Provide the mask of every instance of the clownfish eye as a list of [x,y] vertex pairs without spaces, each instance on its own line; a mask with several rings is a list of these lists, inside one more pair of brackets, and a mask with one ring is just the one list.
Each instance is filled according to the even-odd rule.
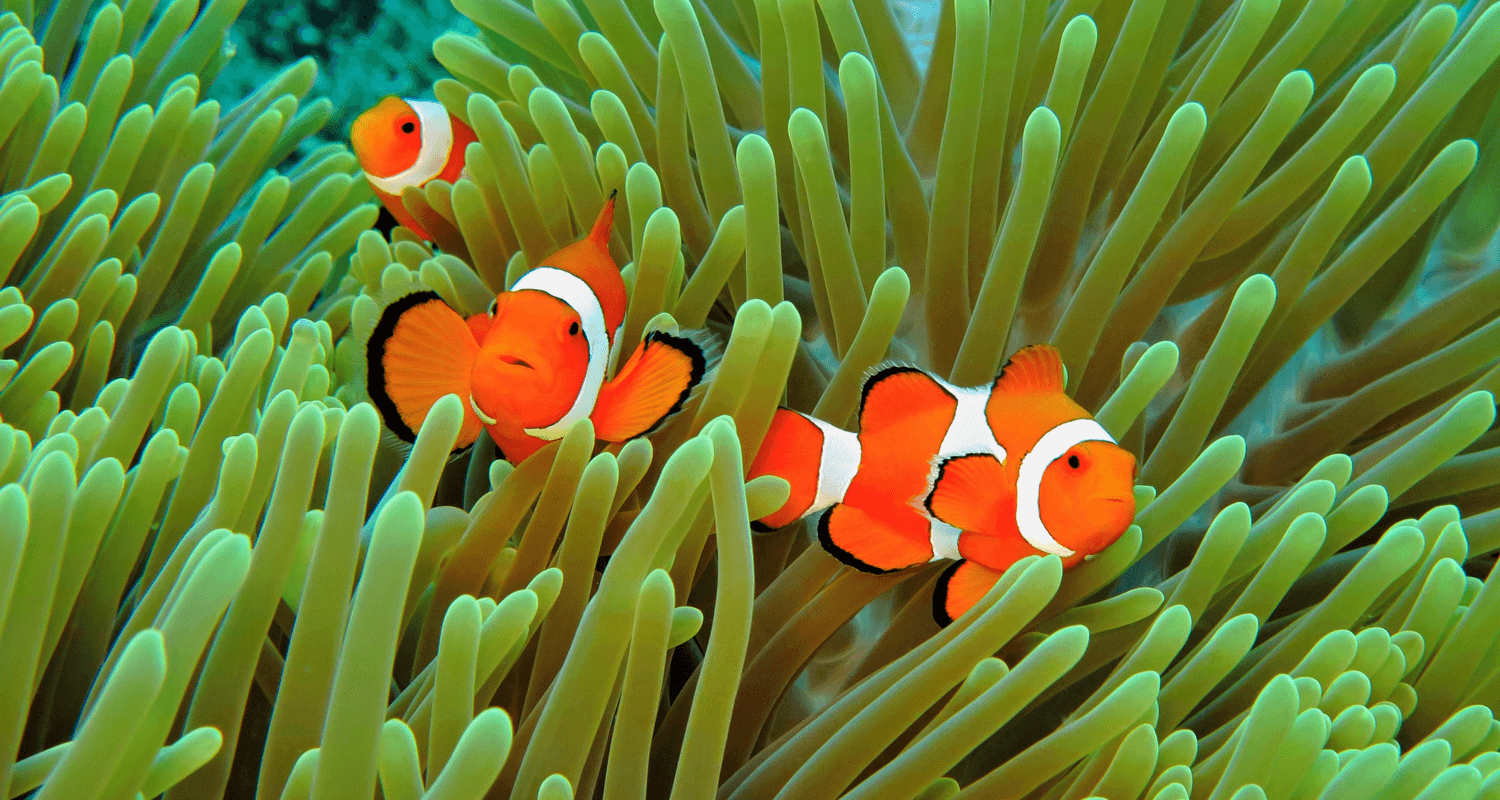
[[1079,457],[1075,454],[1069,456],[1068,461],[1068,466],[1073,469],[1077,469],[1080,468],[1081,464]]
[[497,310],[498,302],[498,298],[495,298],[490,304],[488,308],[488,315],[492,317],[494,316]]
[[416,124],[414,120],[407,119],[400,124],[399,128],[402,133],[407,134],[411,134],[415,132],[416,128]]
[[568,331],[569,335],[577,335],[579,331],[579,326],[577,322],[572,322],[569,327]]

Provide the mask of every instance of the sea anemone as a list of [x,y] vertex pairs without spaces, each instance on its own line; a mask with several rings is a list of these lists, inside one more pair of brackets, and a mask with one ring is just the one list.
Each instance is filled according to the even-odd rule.
[[[465,154],[472,178],[407,190],[402,200],[435,241],[371,231],[377,212],[350,152],[336,143],[286,162],[333,114],[309,59],[286,68],[227,110],[204,97],[232,55],[225,38],[242,2],[57,2],[39,12],[23,1],[0,19],[0,344],[0,695],[22,701],[0,704],[0,789],[37,798],[494,798],[1227,800],[1500,798],[1500,576],[1500,440],[1493,429],[1500,372],[1500,268],[1493,253],[1500,147],[1500,5],[1272,0],[944,1],[925,71],[890,4],[868,0],[455,1],[477,30],[438,37],[436,97],[479,133]],[[962,385],[987,381],[1022,344],[1052,341],[1069,367],[1069,391],[1141,460],[1135,524],[1103,554],[1065,573],[1055,556],[1017,562],[971,612],[939,630],[929,611],[938,564],[877,576],[843,568],[796,526],[752,537],[748,522],[783,502],[784,481],[743,478],[779,403],[848,427],[866,371],[886,357],[914,362]],[[388,446],[359,388],[359,344],[346,334],[386,296],[420,283],[467,313],[585,229],[610,189],[622,189],[613,250],[632,288],[624,337],[655,327],[711,328],[725,340],[718,375],[672,424],[651,437],[600,450],[587,421],[516,467],[484,441],[452,461],[463,406],[452,396],[434,406],[409,453]]]

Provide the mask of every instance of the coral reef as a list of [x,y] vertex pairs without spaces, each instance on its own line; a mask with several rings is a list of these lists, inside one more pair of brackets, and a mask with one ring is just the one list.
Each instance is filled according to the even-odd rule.
[[[1500,575],[1500,439],[1494,429],[1500,368],[1500,272],[1493,252],[1500,148],[1500,5],[1286,0],[945,1],[923,71],[890,5],[869,0],[456,1],[475,29],[438,36],[436,96],[480,135],[466,153],[472,177],[408,190],[402,199],[436,243],[371,230],[378,213],[347,147],[304,144],[336,115],[305,58],[225,105],[210,96],[236,52],[228,32],[243,0],[21,3],[0,19],[0,537],[0,721],[0,791],[37,798],[658,798],[1423,799],[1500,797]],[[780,402],[847,427],[865,370],[887,357],[914,361],[963,384],[988,380],[1019,345],[1050,340],[1069,364],[1069,388],[1141,462],[1136,523],[1106,552],[1065,574],[1055,556],[1018,562],[972,612],[938,631],[928,609],[939,563],[884,576],[848,571],[794,527],[752,538],[747,520],[782,500],[784,481],[743,477]],[[613,248],[632,290],[624,337],[658,326],[711,327],[726,338],[722,366],[706,391],[661,433],[598,452],[587,421],[515,468],[483,441],[459,461],[448,458],[463,408],[453,396],[434,406],[408,455],[383,443],[378,416],[360,397],[351,324],[377,312],[375,296],[421,283],[467,313],[589,224],[609,188],[623,188]]]

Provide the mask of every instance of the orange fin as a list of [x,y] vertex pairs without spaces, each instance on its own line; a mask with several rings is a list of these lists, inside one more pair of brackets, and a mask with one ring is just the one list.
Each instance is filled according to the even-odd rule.
[[896,424],[910,415],[926,412],[935,406],[956,404],[954,396],[928,373],[916,367],[907,365],[891,365],[878,370],[866,378],[860,402],[859,415],[861,431],[871,431]]
[[703,382],[710,367],[711,351],[693,339],[661,331],[652,331],[614,378],[602,386],[591,418],[598,438],[606,441],[617,442],[637,437],[650,432],[680,410],[694,389]]
[[993,530],[996,520],[1002,512],[1003,502],[1010,484],[1003,465],[991,454],[972,454],[949,458],[939,464],[932,491],[926,499],[926,507],[934,517],[963,530]]
[[608,249],[611,228],[613,221],[615,203],[618,190],[613,188],[592,226],[587,238],[603,249]]
[[969,560],[958,560],[944,571],[935,585],[933,597],[933,616],[940,626],[948,625],[975,605],[1004,574],[999,571],[993,570]]
[[1066,386],[1066,371],[1058,350],[1047,344],[1035,344],[1023,348],[1014,354],[1002,369],[994,384],[996,390],[1013,393],[1030,393],[1063,392]]
[[912,526],[900,525],[905,531],[882,522],[856,507],[839,503],[832,505],[818,520],[818,538],[824,548],[840,561],[861,571],[878,574],[893,572],[930,561],[933,555],[929,536],[925,529],[925,520],[915,514],[911,515]]
[[[479,348],[466,321],[434,292],[421,291],[398,298],[383,310],[365,346],[369,396],[391,432],[402,441],[413,442],[431,406],[448,393],[467,399],[470,395],[470,376]],[[483,424],[468,406],[453,450],[465,449],[477,439]]]
[[749,472],[748,479],[765,475],[773,475],[787,480],[791,488],[787,502],[774,512],[751,522],[751,527],[760,532],[767,532],[787,526],[811,511],[816,499],[822,451],[826,444],[823,430],[801,413],[778,407]]

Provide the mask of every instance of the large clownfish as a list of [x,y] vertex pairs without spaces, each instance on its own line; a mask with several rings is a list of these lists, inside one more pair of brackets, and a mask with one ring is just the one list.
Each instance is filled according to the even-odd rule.
[[772,530],[818,514],[818,538],[824,549],[843,562],[864,572],[887,573],[932,561],[955,559],[936,584],[932,607],[938,623],[945,626],[975,604],[1013,563],[1029,555],[1057,554],[1068,568],[1113,543],[1133,520],[1136,459],[1065,393],[1064,369],[1058,351],[1044,344],[1019,350],[992,385],[961,389],[912,366],[890,366],[876,371],[864,382],[857,435],[788,409],[778,409],[749,475],[776,475],[789,481],[792,490],[785,505],[753,523],[757,530]]
[[421,187],[435,179],[452,183],[465,175],[465,148],[478,137],[467,124],[453,117],[438,102],[404,99],[392,96],[385,98],[359,116],[351,126],[350,138],[355,154],[374,192],[397,222],[428,241],[432,238],[416,221],[401,202],[400,195],[406,187]]
[[455,451],[468,447],[485,428],[506,459],[518,464],[548,442],[562,437],[575,421],[591,419],[598,439],[618,443],[650,432],[679,410],[712,369],[718,354],[703,332],[679,335],[658,330],[649,333],[610,380],[604,379],[628,305],[625,284],[607,249],[614,204],[613,192],[586,238],[560,250],[496,297],[489,310],[466,319],[433,292],[422,290],[398,298],[383,308],[372,330],[363,333],[367,392],[390,432],[411,443],[433,404],[450,393],[464,399],[466,408]]

